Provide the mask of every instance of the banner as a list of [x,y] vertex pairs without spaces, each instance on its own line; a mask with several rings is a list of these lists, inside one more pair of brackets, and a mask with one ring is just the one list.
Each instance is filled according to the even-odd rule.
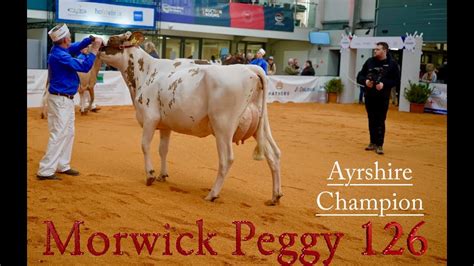
[[322,102],[322,99],[326,99],[326,93],[324,89],[325,83],[336,77],[323,76],[325,77],[311,76],[294,76],[277,75],[273,76],[268,76],[269,80],[269,85],[267,98],[267,102],[271,103],[276,101],[284,103],[289,102],[293,102],[297,103],[304,102]]
[[428,99],[425,105],[425,112],[429,112],[441,114],[447,114],[447,84],[435,83],[431,83],[430,86],[433,90],[431,95]]
[[[129,91],[120,72],[116,71],[100,71],[98,75],[97,83],[94,88],[95,96],[95,103],[102,106],[119,105],[131,105],[132,103]],[[48,70],[27,69],[27,107],[42,107],[42,99],[47,80]],[[79,105],[80,101],[79,94],[76,94],[74,98],[75,105]]]
[[376,43],[381,42],[386,42],[389,46],[390,48],[394,48],[403,49],[404,45],[404,43],[402,39],[402,37],[358,37],[354,35],[350,43],[350,48],[356,49],[359,48],[368,49],[372,49],[376,47]]
[[173,22],[187,23],[194,24],[194,1],[188,0],[162,0],[161,3],[160,12],[158,20]]
[[265,26],[265,30],[283,31],[294,32],[294,27],[293,12],[289,9],[269,7],[264,7]]
[[90,1],[70,0],[56,0],[56,21],[60,22],[99,25],[109,25],[119,27],[141,28],[148,29],[155,29],[155,8],[151,6],[147,6],[127,4],[123,4],[119,5],[115,4],[103,3],[105,1],[94,2]]
[[220,4],[214,1],[198,0],[200,1],[196,1],[195,14],[195,24],[210,25],[219,26],[230,27],[230,23],[229,4]]
[[231,27],[240,28],[255,29],[260,30],[264,30],[264,13],[263,6],[245,4],[237,3],[230,3]]

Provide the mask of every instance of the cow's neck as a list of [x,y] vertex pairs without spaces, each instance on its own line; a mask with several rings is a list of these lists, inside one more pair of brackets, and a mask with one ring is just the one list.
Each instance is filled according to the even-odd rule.
[[154,58],[140,48],[132,50],[134,51],[129,54],[128,60],[125,64],[124,68],[120,70],[125,81],[129,89],[133,104],[137,94],[141,89],[146,81],[156,70],[152,69],[152,62]]

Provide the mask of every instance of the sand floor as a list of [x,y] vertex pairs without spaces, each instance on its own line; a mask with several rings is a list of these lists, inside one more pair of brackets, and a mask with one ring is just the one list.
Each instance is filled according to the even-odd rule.
[[[344,233],[332,260],[331,265],[399,265],[414,264],[425,265],[446,264],[446,250],[447,118],[441,115],[402,113],[392,107],[388,112],[385,149],[386,154],[382,156],[363,150],[368,142],[367,118],[363,105],[319,104],[269,104],[269,116],[273,135],[282,152],[281,163],[282,187],[284,195],[279,206],[265,206],[264,202],[271,198],[272,180],[266,161],[253,161],[252,154],[256,141],[250,138],[244,145],[234,146],[235,160],[218,199],[213,204],[204,200],[215,179],[218,163],[214,136],[202,138],[172,133],[168,161],[169,179],[164,183],[155,182],[150,188],[145,186],[144,164],[141,149],[141,131],[132,106],[104,107],[100,112],[82,116],[76,111],[76,131],[72,165],[82,173],[77,177],[63,176],[63,181],[37,181],[36,176],[39,161],[45,152],[48,137],[47,122],[40,119],[40,109],[34,108],[28,109],[28,177],[28,263],[65,265],[84,264],[105,265],[152,264],[278,264],[278,236],[283,233],[298,233],[294,246],[287,249],[301,253],[300,237],[303,233]],[[419,198],[423,200],[424,217],[316,217],[315,213],[325,213],[316,206],[316,198],[321,191],[339,191],[344,198],[392,198],[395,191],[398,198]],[[328,187],[328,177],[336,160],[346,168],[362,168],[373,167],[376,160],[385,168],[389,162],[393,167],[410,168],[413,172],[412,187]],[[73,238],[62,256],[52,238],[54,256],[45,256],[46,220],[53,222],[64,242],[75,220],[84,221],[80,228],[82,256],[71,256]],[[163,255],[165,240],[159,236],[151,256],[145,250],[139,256],[131,238],[122,239],[123,256],[113,255],[116,243],[112,235],[119,233],[170,233],[172,255]],[[235,227],[232,221],[251,221],[255,227],[255,237],[242,243],[243,256],[231,255],[236,248]],[[407,238],[410,231],[420,221],[426,222],[416,234],[427,238],[428,249],[423,256],[414,256],[408,251]],[[209,242],[218,255],[195,255],[199,247],[196,220],[203,220],[204,234],[214,231],[217,235]],[[94,232],[103,232],[110,240],[110,247],[103,256],[92,256],[87,247],[88,239]],[[393,249],[405,248],[403,255],[393,256],[380,254],[393,238],[394,229],[384,230],[384,226],[393,220],[403,227],[403,234]],[[365,246],[365,230],[361,225],[372,221],[374,256],[362,256]],[[275,234],[275,243],[264,243],[265,249],[275,249],[275,253],[267,256],[260,254],[257,244],[258,236],[265,232]],[[193,249],[194,253],[188,256],[181,255],[174,246],[179,233],[192,232],[195,238],[184,237],[181,244],[185,250]],[[321,236],[313,249],[320,253],[319,265],[330,255],[325,241]],[[159,171],[159,134],[155,134],[152,145],[155,170]],[[95,250],[101,251],[105,244],[97,236],[93,242]],[[242,232],[244,236],[250,231],[244,224]],[[416,250],[420,249],[419,240],[415,245]]]

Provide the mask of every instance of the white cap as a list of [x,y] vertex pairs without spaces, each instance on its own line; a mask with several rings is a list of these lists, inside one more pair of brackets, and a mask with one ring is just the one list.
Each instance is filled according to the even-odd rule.
[[259,53],[263,54],[261,55],[264,56],[266,52],[265,51],[264,49],[260,48],[258,51],[258,53]]
[[69,34],[69,30],[66,24],[58,24],[60,25],[56,25],[53,29],[51,29],[48,33],[53,42],[55,42],[60,40],[65,37]]

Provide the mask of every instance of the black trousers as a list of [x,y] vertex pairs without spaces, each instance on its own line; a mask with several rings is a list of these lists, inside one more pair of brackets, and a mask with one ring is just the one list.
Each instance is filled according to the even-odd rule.
[[385,122],[388,109],[389,105],[389,98],[366,95],[365,100],[365,105],[368,116],[368,121],[370,136],[370,142],[379,146],[383,146],[384,142],[385,128]]

